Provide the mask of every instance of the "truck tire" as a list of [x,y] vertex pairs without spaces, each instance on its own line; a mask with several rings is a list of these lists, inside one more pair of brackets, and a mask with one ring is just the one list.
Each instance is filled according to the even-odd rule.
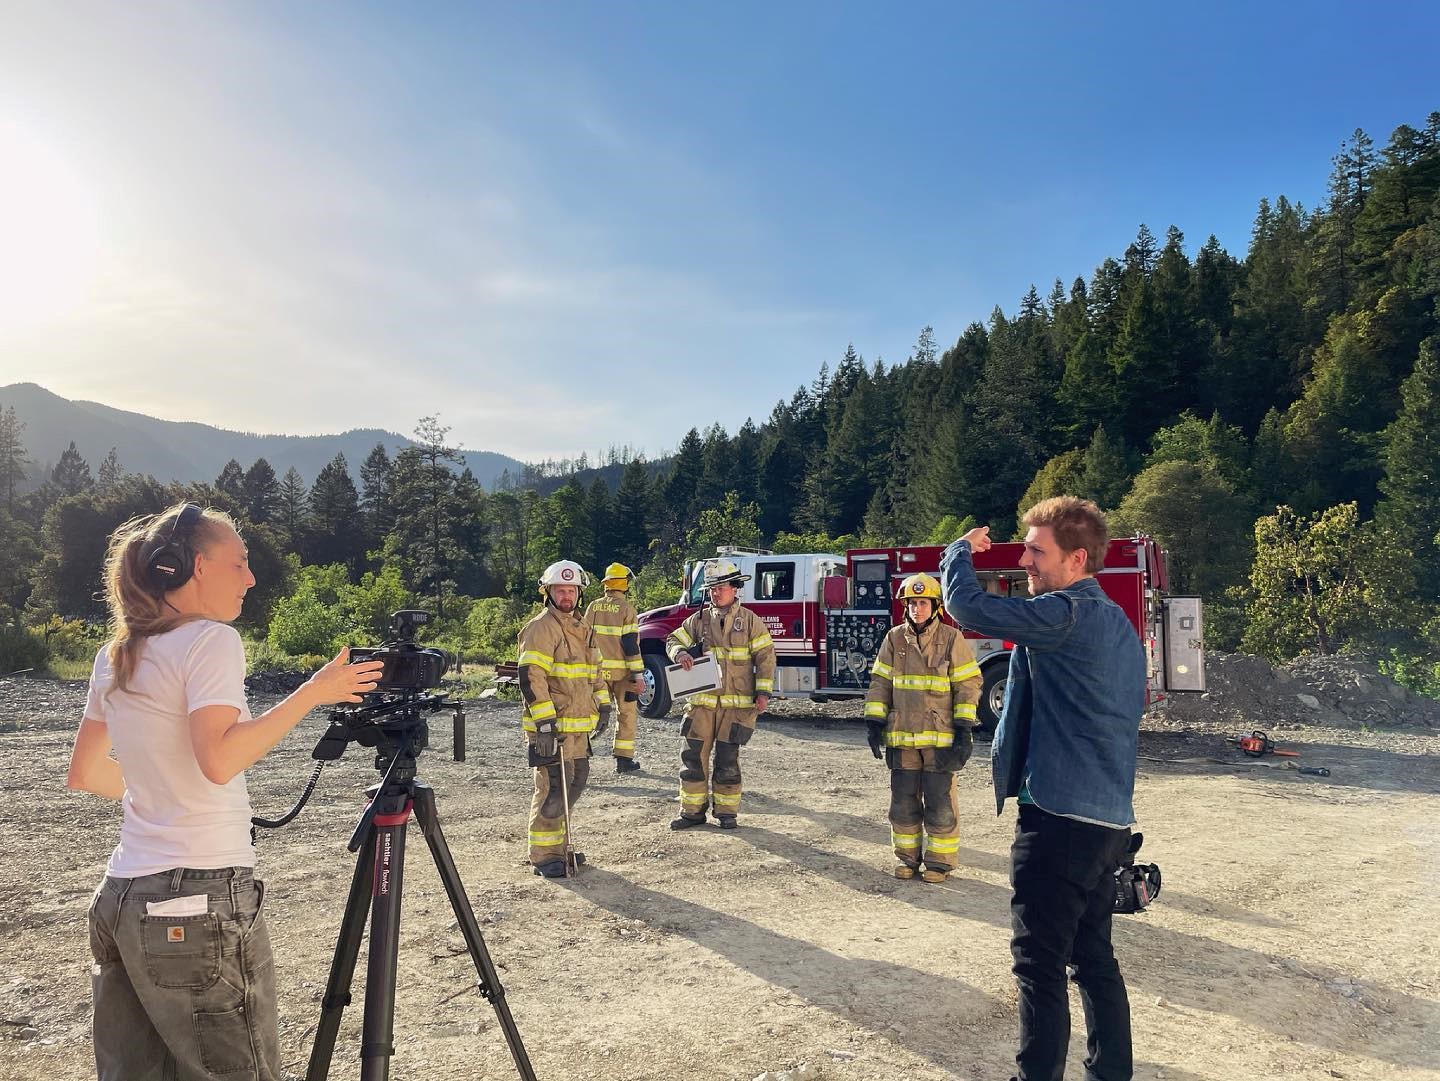
[[666,660],[662,655],[651,653],[643,656],[644,668],[643,676],[645,687],[638,700],[639,712],[647,718],[656,719],[664,718],[670,712],[672,700],[665,677]]
[[981,695],[977,710],[978,727],[982,732],[993,734],[1002,710],[1008,678],[1008,663],[1002,662],[988,665],[983,670]]

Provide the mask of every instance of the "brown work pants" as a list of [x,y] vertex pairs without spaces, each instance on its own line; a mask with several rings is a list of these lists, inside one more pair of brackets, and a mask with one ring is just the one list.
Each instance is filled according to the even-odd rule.
[[638,701],[633,676],[628,675],[621,679],[607,681],[615,711],[615,728],[613,738],[613,753],[616,758],[634,759],[635,755],[635,743],[637,732]]
[[[529,862],[536,866],[564,858],[570,824],[569,812],[585,789],[589,777],[588,736],[574,733],[563,736],[561,743],[562,756],[552,764],[536,766],[534,770],[534,791],[529,821]],[[571,832],[568,841],[573,851],[575,838]],[[567,788],[569,800],[567,805],[564,798]],[[562,786],[562,767],[564,771],[564,782]]]
[[923,856],[925,867],[935,870],[954,871],[958,860],[959,832],[956,774],[952,771],[935,770],[933,764],[934,749],[897,748],[892,753],[890,821],[893,847],[897,857],[908,866],[918,867]]
[[704,817],[712,802],[716,816],[738,816],[742,790],[739,749],[753,734],[756,715],[754,710],[720,710],[697,706],[691,710],[682,724],[682,735],[685,739],[680,776],[680,793],[682,814],[692,817]]

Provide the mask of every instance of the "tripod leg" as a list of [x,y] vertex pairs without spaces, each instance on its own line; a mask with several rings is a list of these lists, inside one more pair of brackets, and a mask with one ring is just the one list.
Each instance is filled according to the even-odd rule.
[[522,1081],[535,1081],[535,1075],[519,1032],[510,1013],[504,991],[487,949],[478,924],[439,824],[436,813],[433,790],[424,785],[417,785],[414,794],[414,811],[429,848],[479,976],[479,991],[494,1009]]
[[412,809],[407,801],[402,810],[375,814],[373,835],[374,865],[369,945],[361,1053],[361,1081],[385,1081],[389,1076],[389,1063],[394,1054],[393,1035],[406,827]]
[[373,830],[367,833],[357,857],[357,862],[334,953],[306,1077],[308,1081],[324,1081],[328,1074],[343,1010],[351,1001],[350,991],[367,917],[374,870],[375,836]]

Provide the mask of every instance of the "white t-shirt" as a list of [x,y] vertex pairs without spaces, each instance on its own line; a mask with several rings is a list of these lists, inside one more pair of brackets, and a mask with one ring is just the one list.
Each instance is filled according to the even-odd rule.
[[126,783],[120,841],[109,859],[107,875],[132,878],[180,867],[204,869],[255,865],[250,835],[251,808],[243,772],[222,786],[204,778],[191,743],[189,715],[204,706],[223,705],[238,708],[241,721],[251,719],[244,695],[245,658],[240,637],[232,626],[207,620],[196,620],[145,640],[127,690],[116,689],[107,696],[114,677],[104,648],[96,657],[84,716],[106,724]]

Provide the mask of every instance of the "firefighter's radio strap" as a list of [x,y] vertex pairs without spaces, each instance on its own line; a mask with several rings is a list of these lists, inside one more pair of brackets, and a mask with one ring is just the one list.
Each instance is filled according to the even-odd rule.
[[719,686],[719,670],[714,654],[707,654],[695,661],[687,672],[680,664],[669,665],[666,669],[666,678],[672,697],[682,698],[691,694],[714,689]]

